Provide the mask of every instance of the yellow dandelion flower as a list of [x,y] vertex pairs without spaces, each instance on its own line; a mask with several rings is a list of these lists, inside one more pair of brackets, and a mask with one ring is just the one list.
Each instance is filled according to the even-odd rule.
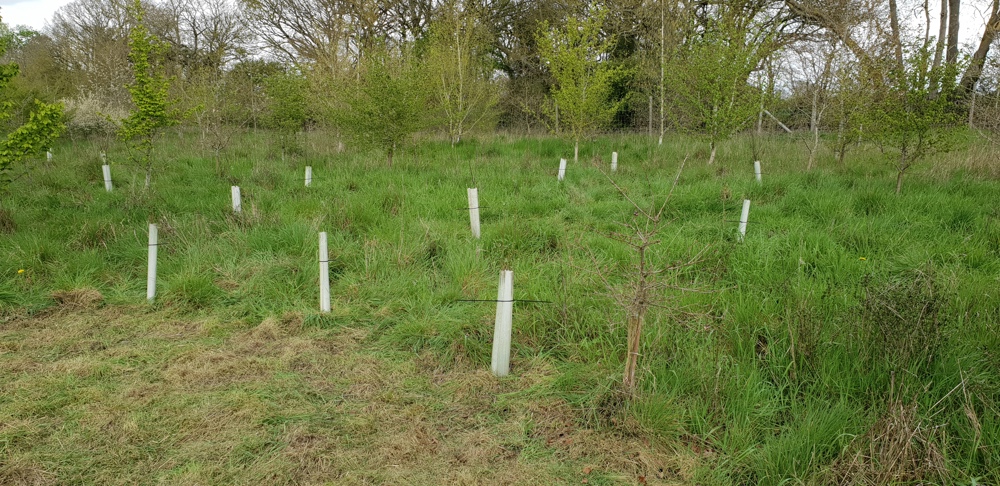
[[23,269],[19,269],[17,273],[20,274],[22,274],[26,271]]
[[868,259],[865,257],[859,257],[859,260],[861,261],[865,261]]

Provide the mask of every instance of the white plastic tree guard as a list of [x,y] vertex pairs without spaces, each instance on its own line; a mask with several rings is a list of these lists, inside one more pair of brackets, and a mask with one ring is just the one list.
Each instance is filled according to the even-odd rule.
[[492,354],[491,368],[493,373],[500,378],[508,375],[510,366],[510,355],[512,324],[513,296],[512,286],[513,274],[512,270],[502,270],[500,276]]
[[612,153],[611,172],[613,173],[617,171],[618,159],[618,151],[617,153],[616,151]]
[[113,186],[111,177],[110,166],[106,164],[102,165],[102,170],[105,188],[107,192],[112,192]]
[[327,233],[322,231],[319,235],[319,268],[320,290],[320,304],[321,312],[326,313],[330,312],[331,308],[329,269],[329,259]]
[[478,188],[467,188],[468,196],[468,200],[471,230],[473,234],[477,239],[481,237],[480,228],[480,214],[479,209]]
[[760,161],[754,161],[754,170],[756,181],[761,184],[762,180],[761,165]]
[[563,158],[564,159],[560,159],[560,163],[558,173],[558,179],[559,181],[563,181],[565,177],[567,162],[567,160]]
[[739,241],[743,241],[746,233],[747,226],[750,207],[750,200],[744,200],[738,229],[739,231]]
[[51,151],[51,149],[48,149],[46,153],[46,158],[48,162],[52,162],[53,158],[53,154]]
[[156,224],[149,224],[149,230],[147,282],[147,301],[151,302],[155,299],[156,289],[157,259],[158,237],[158,230]]
[[312,182],[312,167],[310,166],[306,166],[305,169],[305,187],[310,187]]
[[232,204],[233,212],[238,214],[242,212],[241,205],[241,194],[239,186],[231,186]]

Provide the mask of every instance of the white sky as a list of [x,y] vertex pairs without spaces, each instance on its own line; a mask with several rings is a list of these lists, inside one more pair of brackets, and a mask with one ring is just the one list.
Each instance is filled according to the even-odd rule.
[[[26,25],[40,31],[47,21],[51,19],[54,12],[60,7],[71,2],[73,0],[0,0],[0,16],[5,24],[12,26]],[[990,0],[967,0],[962,3],[961,37],[963,42],[977,44],[983,30]],[[907,12],[905,7],[901,13],[905,23],[908,19],[911,24],[923,24],[923,14],[921,10]],[[938,15],[932,10],[932,24],[936,24]],[[937,31],[936,25],[932,25],[932,35],[936,35]],[[935,5],[939,2],[930,2]],[[903,2],[904,5],[911,2]]]
[[57,9],[66,4],[71,3],[72,0],[0,0],[0,16],[5,24],[12,26],[26,25],[36,30],[41,30],[47,20],[51,20],[52,16]]

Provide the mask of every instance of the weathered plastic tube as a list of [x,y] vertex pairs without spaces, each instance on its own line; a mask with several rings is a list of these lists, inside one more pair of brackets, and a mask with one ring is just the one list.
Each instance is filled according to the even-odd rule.
[[105,188],[107,192],[112,192],[113,188],[110,169],[110,165],[104,164],[102,168],[103,175]]
[[319,267],[320,289],[320,302],[321,312],[326,313],[330,312],[331,308],[329,269],[329,259],[327,233],[322,231],[319,235]]
[[613,173],[617,171],[618,159],[618,152],[613,152],[612,154],[611,171]]
[[744,200],[738,229],[739,231],[739,240],[743,242],[746,232],[750,207],[750,200]]
[[467,188],[468,196],[468,202],[469,208],[471,229],[473,234],[477,239],[480,238],[480,215],[479,211],[478,188]]
[[510,366],[510,356],[512,325],[513,295],[512,288],[513,272],[509,270],[501,270],[498,296],[491,365],[493,373],[500,378],[508,375]]
[[560,164],[558,172],[558,180],[560,181],[564,180],[566,169],[567,164],[567,160],[563,158],[564,159],[560,159]]
[[756,181],[761,184],[762,180],[761,165],[760,161],[754,161],[754,170]]
[[310,187],[312,182],[312,167],[310,166],[306,166],[305,171],[305,187]]
[[157,259],[158,237],[158,232],[156,224],[149,224],[148,254],[147,289],[147,301],[151,302],[155,299],[156,289]]
[[241,195],[239,186],[231,186],[233,212],[238,214],[241,213]]

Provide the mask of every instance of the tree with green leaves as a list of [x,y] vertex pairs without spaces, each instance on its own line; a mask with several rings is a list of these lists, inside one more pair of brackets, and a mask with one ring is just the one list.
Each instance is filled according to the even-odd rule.
[[145,169],[145,189],[149,188],[151,182],[152,166],[152,153],[155,142],[164,129],[179,123],[180,113],[171,106],[175,103],[168,99],[169,81],[161,69],[161,59],[167,46],[149,32],[144,23],[144,11],[140,0],[135,0],[131,7],[131,12],[135,18],[135,24],[129,34],[129,57],[134,77],[133,81],[128,87],[134,107],[133,111],[122,120],[117,135],[126,144],[131,162]]
[[954,141],[954,129],[959,117],[954,108],[954,101],[960,88],[957,82],[959,67],[956,62],[935,66],[932,60],[933,53],[929,44],[903,50],[909,51],[902,64],[897,63],[888,69],[887,82],[875,87],[870,108],[864,113],[866,131],[878,145],[881,151],[897,170],[896,194],[901,192],[904,175],[912,166],[928,156],[950,150]]
[[287,154],[302,155],[303,148],[296,137],[303,130],[309,117],[309,101],[308,97],[309,85],[305,77],[293,71],[289,70],[272,74],[266,78],[264,85],[266,94],[268,99],[266,120],[269,127],[277,131],[282,152],[282,160]]
[[588,136],[611,121],[626,100],[612,100],[614,85],[626,75],[625,69],[612,64],[607,57],[615,39],[601,32],[607,12],[595,2],[588,7],[582,18],[568,17],[565,27],[552,28],[547,21],[542,22],[536,36],[540,57],[554,79],[554,84],[550,91],[552,103],[545,105],[546,115],[554,119],[558,108],[560,124],[568,127],[568,133],[574,142],[574,161],[579,161],[579,145],[581,138]]
[[[25,122],[8,133],[0,142],[0,192],[5,192],[10,182],[15,163],[27,157],[41,153],[61,134],[64,128],[62,104],[50,104],[35,100]],[[20,71],[16,63],[0,65],[0,91],[7,88]],[[8,101],[0,102],[0,121],[10,119],[13,104]],[[8,42],[0,42],[0,58],[6,53]]]
[[484,29],[474,14],[462,0],[450,0],[440,7],[442,14],[440,19],[431,26],[427,53],[424,62],[431,95],[439,116],[446,126],[452,146],[461,141],[463,135],[490,117],[499,98],[499,89],[491,79],[491,66],[487,57],[488,53]]
[[391,167],[395,153],[423,124],[427,95],[418,66],[407,52],[393,52],[384,48],[373,49],[362,58],[356,81],[345,86],[340,96],[345,108],[334,110],[333,121],[344,134],[360,146],[378,148],[386,152],[388,166]]
[[704,134],[709,139],[710,153],[708,164],[714,163],[719,142],[749,125],[759,111],[763,91],[749,82],[750,76],[772,51],[773,45],[768,32],[750,34],[739,16],[730,12],[719,12],[718,17],[701,26],[692,25],[686,42],[678,45],[673,56],[674,65],[666,74],[667,90],[672,94],[673,112],[679,125]]

